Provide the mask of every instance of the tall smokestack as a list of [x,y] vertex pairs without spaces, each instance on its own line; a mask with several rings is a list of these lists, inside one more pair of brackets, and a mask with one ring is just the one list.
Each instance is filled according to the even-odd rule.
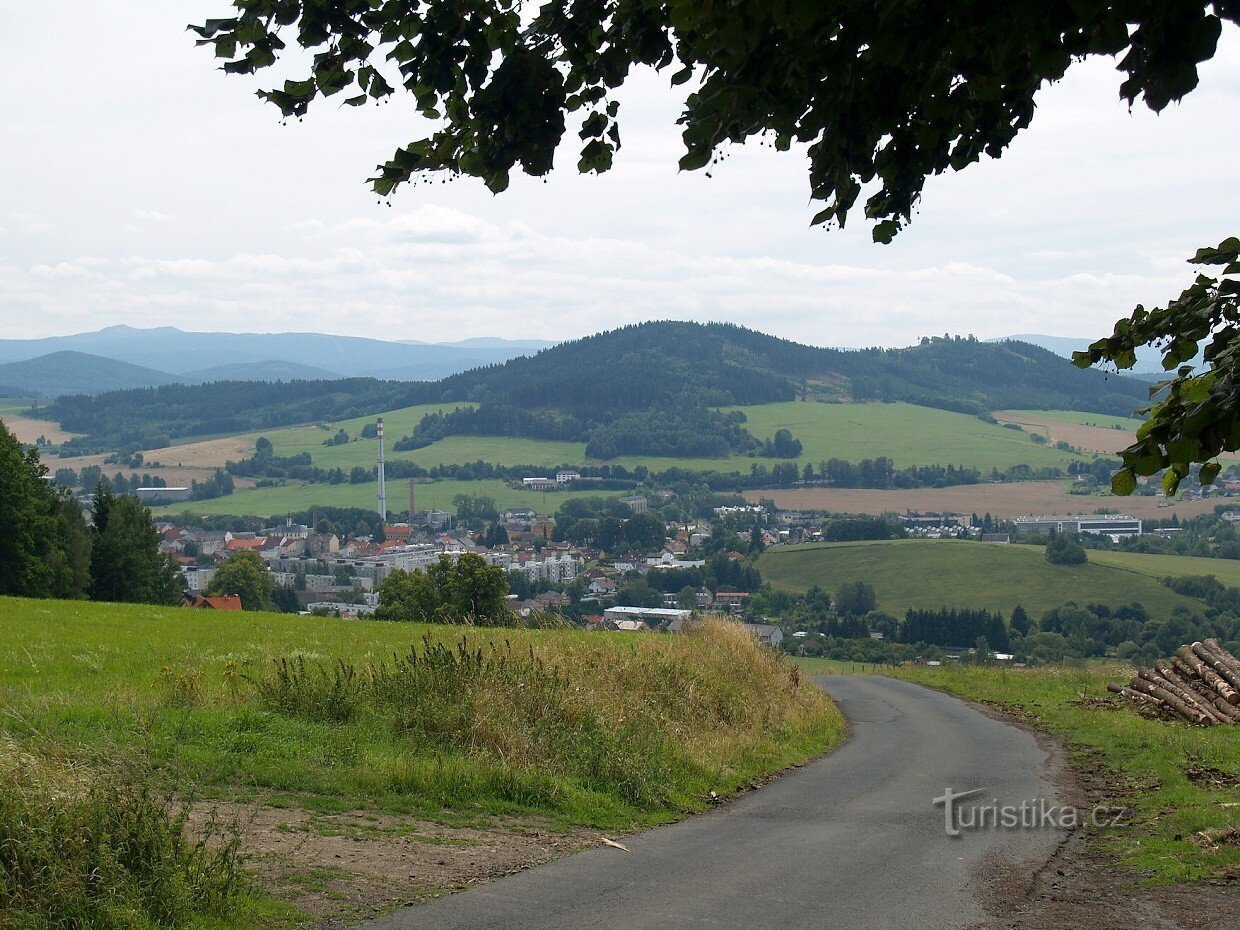
[[384,444],[384,429],[382,417],[377,420],[377,433],[378,447],[377,470],[378,492],[377,506],[378,512],[382,519],[386,521],[387,515],[385,477]]

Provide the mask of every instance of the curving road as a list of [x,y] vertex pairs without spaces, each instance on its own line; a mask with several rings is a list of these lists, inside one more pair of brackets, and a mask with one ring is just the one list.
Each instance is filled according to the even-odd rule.
[[1050,759],[1029,733],[987,716],[960,700],[905,682],[876,677],[831,676],[815,679],[838,702],[852,725],[852,738],[837,751],[709,813],[626,838],[627,852],[600,846],[464,892],[392,914],[369,925],[374,930],[489,928],[846,927],[964,928],[986,919],[987,867],[1005,863],[1030,875],[1049,859],[1064,835],[1057,830],[973,830],[953,839],[946,834],[943,808],[931,802],[946,790],[986,789],[979,801],[1016,804],[1035,797],[1057,804]]

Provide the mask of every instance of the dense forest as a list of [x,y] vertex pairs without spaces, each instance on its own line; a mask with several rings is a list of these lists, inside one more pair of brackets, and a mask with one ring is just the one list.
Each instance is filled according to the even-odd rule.
[[398,447],[415,449],[452,434],[511,435],[587,442],[589,456],[606,459],[626,454],[719,456],[734,452],[774,453],[744,429],[743,416],[720,412],[720,407],[805,399],[904,401],[978,415],[1001,408],[1074,409],[1125,415],[1147,400],[1147,384],[1077,367],[1048,351],[1025,343],[986,344],[971,337],[934,337],[906,349],[841,350],[810,347],[733,325],[656,322],[634,325],[548,348],[540,353],[454,375],[437,382],[396,382],[361,379],[277,383],[223,382],[197,386],[179,385],[58,399],[47,411],[66,430],[88,434],[67,444],[82,452],[159,447],[174,439],[239,432],[307,422],[338,420],[421,403],[470,403],[444,415],[426,418]]

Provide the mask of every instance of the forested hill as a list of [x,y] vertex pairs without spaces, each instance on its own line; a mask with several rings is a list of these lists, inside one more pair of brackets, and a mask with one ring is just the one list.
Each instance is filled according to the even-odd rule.
[[154,447],[166,440],[352,417],[414,404],[469,401],[476,405],[426,420],[401,446],[414,449],[450,434],[512,435],[585,441],[591,456],[602,458],[623,454],[721,455],[755,448],[741,415],[721,413],[718,408],[791,400],[799,396],[843,401],[898,400],[974,414],[1005,408],[1075,409],[1125,415],[1148,399],[1146,384],[1079,368],[1046,350],[1022,343],[983,343],[971,338],[933,338],[907,349],[840,350],[811,347],[732,325],[655,322],[630,326],[552,347],[533,355],[455,375],[436,382],[405,383],[360,379],[259,384],[225,382],[201,386],[175,385],[89,397],[64,397],[48,410],[67,430],[90,434],[81,444],[93,448]]
[[1018,342],[984,343],[972,338],[930,337],[911,348],[844,350],[812,347],[733,325],[657,322],[634,325],[555,346],[536,355],[458,374],[440,381],[447,396],[553,408],[587,417],[637,409],[687,394],[701,397],[709,404],[750,404],[794,399],[804,388],[812,395],[843,400],[900,400],[972,414],[1013,407],[1036,409],[1078,409],[1125,416],[1148,399],[1146,384],[1093,370],[1081,370],[1048,350]]

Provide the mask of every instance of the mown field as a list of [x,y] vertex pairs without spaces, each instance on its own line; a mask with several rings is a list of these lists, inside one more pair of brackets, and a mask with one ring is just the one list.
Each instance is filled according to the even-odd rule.
[[1098,553],[1089,551],[1089,564],[1070,566],[1048,564],[1040,547],[1017,545],[997,545],[951,540],[899,540],[878,542],[817,544],[771,549],[757,563],[763,577],[777,589],[800,592],[814,585],[833,591],[843,582],[864,581],[875,588],[879,609],[900,617],[909,607],[934,608],[950,606],[997,610],[1007,614],[1019,604],[1035,617],[1072,599],[1080,603],[1100,602],[1115,605],[1139,602],[1151,613],[1168,613],[1180,605],[1200,610],[1200,603],[1172,592],[1157,580],[1164,575],[1200,574],[1195,563],[1177,572],[1173,562],[1166,564],[1171,570],[1154,573],[1139,572],[1130,566],[1142,563],[1130,553],[1123,568],[1093,560]]
[[[11,647],[0,651],[0,733],[8,758],[28,758],[21,768],[48,772],[51,786],[27,785],[19,806],[0,778],[0,831],[43,826],[45,860],[20,880],[35,883],[55,865],[55,819],[80,796],[55,780],[120,770],[122,781],[99,797],[120,797],[138,772],[160,793],[327,814],[349,812],[487,822],[491,819],[537,816],[554,824],[622,829],[674,819],[767,774],[828,750],[845,734],[842,717],[822,694],[733,623],[713,624],[701,635],[636,637],[569,631],[493,630],[259,614],[218,614],[160,607],[0,599],[0,637]],[[0,893],[0,926],[51,926],[35,919]],[[201,927],[267,927],[273,922],[249,909]],[[72,926],[154,926],[159,921],[106,923],[96,912]],[[90,843],[64,851],[83,857],[81,875],[91,874]],[[159,833],[148,812],[140,817],[146,834]],[[107,818],[107,807],[96,805],[85,819]]]
[[[300,511],[319,506],[374,508],[377,500],[377,483],[373,481],[359,484],[293,483],[278,487],[241,490],[229,496],[203,501],[193,501],[153,508],[155,515],[192,513],[203,515],[249,515],[268,516]],[[544,513],[553,513],[563,501],[577,497],[622,495],[627,492],[592,490],[588,488],[550,492],[533,491],[510,487],[505,481],[493,480],[468,481],[441,480],[416,484],[415,501],[418,510],[430,508],[453,512],[452,499],[459,494],[492,496],[499,508],[532,508]],[[408,504],[408,482],[404,479],[387,481],[388,509],[395,512],[406,511]]]
[[1108,705],[1082,699],[1107,698],[1106,682],[1128,680],[1131,668],[1093,663],[1082,667],[1029,670],[961,666],[933,668],[908,665],[884,672],[1017,713],[1065,742],[1088,787],[1094,790],[1093,802],[1132,808],[1130,826],[1092,831],[1092,837],[1129,869],[1155,883],[1189,882],[1234,877],[1240,867],[1240,846],[1224,844],[1215,847],[1195,841],[1193,836],[1203,830],[1240,829],[1240,727],[1217,726],[1206,729],[1145,718],[1115,701]]

